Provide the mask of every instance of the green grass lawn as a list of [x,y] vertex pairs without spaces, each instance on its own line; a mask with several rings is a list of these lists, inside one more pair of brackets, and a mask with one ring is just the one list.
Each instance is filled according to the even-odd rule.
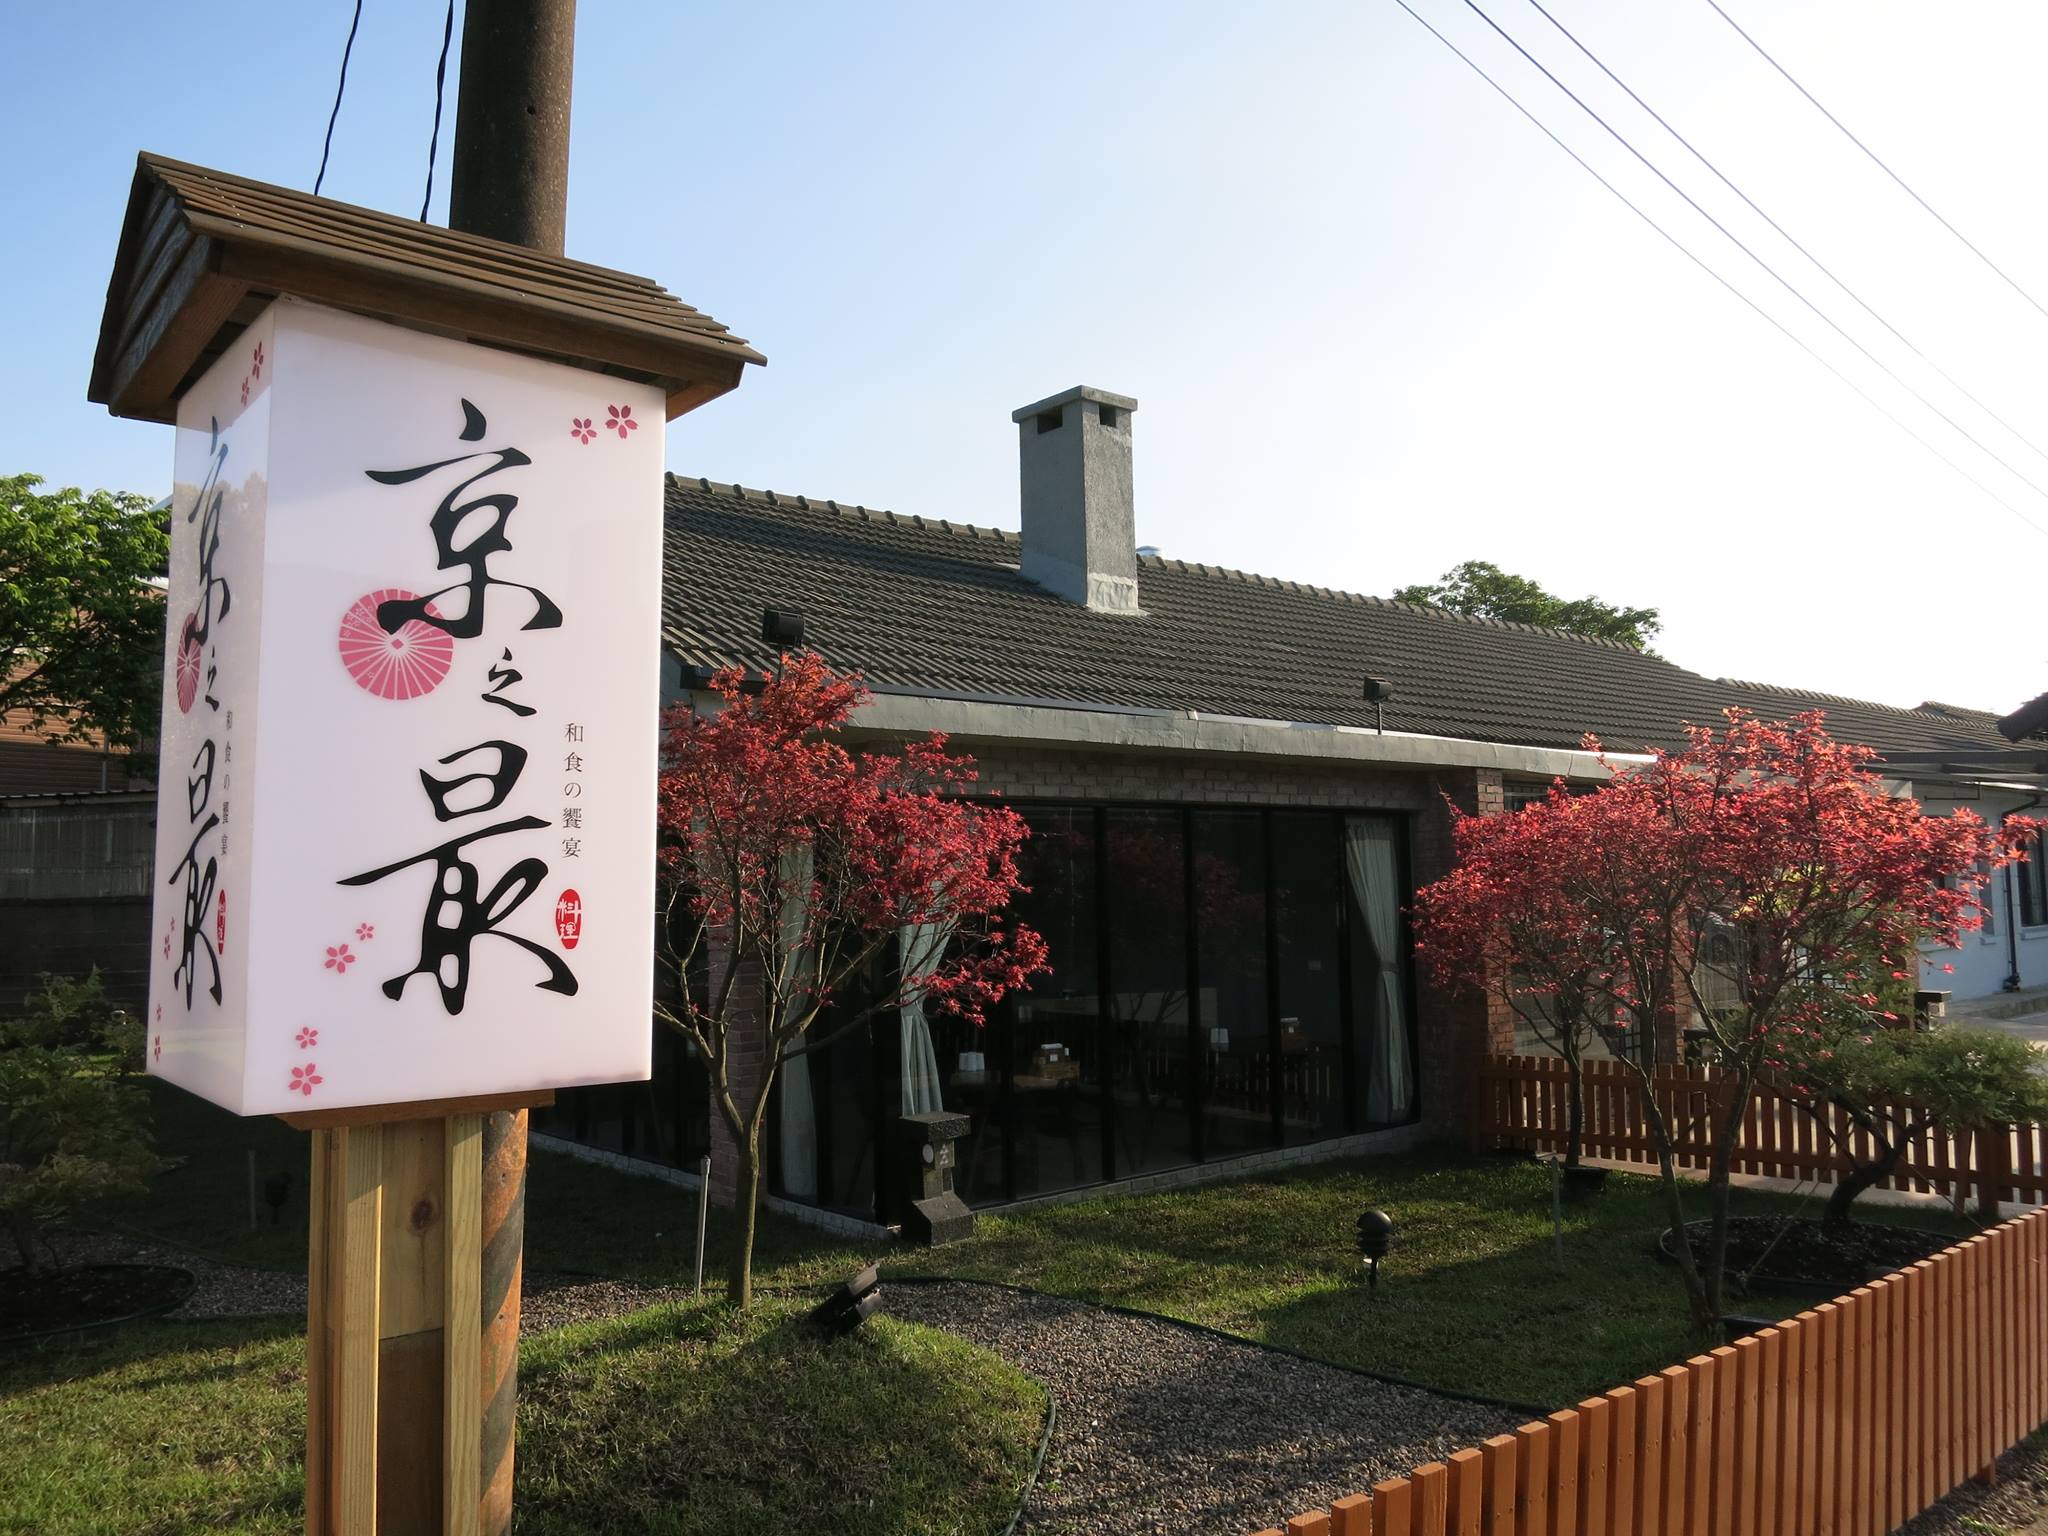
[[[1562,1262],[1553,1250],[1548,1173],[1525,1160],[1434,1152],[1354,1160],[1170,1193],[1108,1198],[1006,1214],[985,1213],[973,1241],[932,1252],[847,1242],[768,1214],[760,1224],[756,1282],[767,1290],[818,1287],[877,1257],[888,1271],[988,1278],[1182,1318],[1331,1360],[1471,1393],[1562,1406],[1696,1353],[1675,1273],[1651,1257],[1664,1212],[1655,1181],[1615,1174],[1602,1196],[1566,1211]],[[649,1282],[688,1283],[694,1239],[695,1195],[675,1187],[541,1151],[530,1159],[526,1257],[529,1271],[581,1271]],[[303,1183],[281,1228],[249,1232],[239,1134],[257,1139],[268,1158],[296,1158],[294,1177],[303,1179],[304,1143],[273,1121],[241,1122],[163,1089],[165,1150],[180,1153],[197,1138],[189,1163],[160,1180],[161,1195],[127,1219],[207,1251],[292,1266],[303,1264]],[[1376,1293],[1365,1287],[1353,1246],[1356,1215],[1369,1204],[1387,1209],[1399,1226]],[[713,1212],[706,1288],[715,1288],[729,1248],[730,1222]],[[1869,1205],[1865,1217],[1972,1229],[1957,1219]],[[1795,1212],[1801,1201],[1737,1191],[1737,1212]],[[1760,1296],[1732,1305],[1774,1315],[1812,1302]]]
[[[983,1218],[974,1242],[899,1260],[899,1268],[991,1278],[1182,1318],[1324,1359],[1471,1393],[1559,1408],[1682,1359],[1703,1347],[1689,1329],[1677,1274],[1652,1255],[1665,1221],[1661,1189],[1653,1179],[1613,1175],[1599,1198],[1565,1210],[1562,1260],[1553,1239],[1549,1174],[1526,1160],[1421,1154],[1340,1163],[1169,1194],[1112,1199]],[[1355,1218],[1368,1205],[1385,1209],[1398,1225],[1377,1289],[1367,1287],[1355,1248]],[[1737,1192],[1737,1211],[1791,1211],[1811,1202]],[[1813,1301],[1755,1296],[1740,1309],[1781,1316]],[[1904,1212],[1871,1209],[1867,1215],[1897,1220]]]
[[[1555,1253],[1548,1172],[1525,1160],[1427,1152],[1336,1163],[1176,1192],[1107,1198],[982,1217],[972,1241],[932,1251],[847,1243],[773,1217],[763,1219],[756,1283],[770,1289],[821,1286],[878,1257],[886,1274],[940,1274],[1001,1281],[1176,1317],[1325,1359],[1466,1392],[1559,1407],[1683,1359],[1703,1347],[1689,1329],[1677,1275],[1651,1252],[1665,1224],[1661,1192],[1655,1180],[1614,1174],[1599,1198],[1564,1211],[1563,1261]],[[528,1217],[529,1262],[659,1283],[687,1282],[694,1238],[694,1195],[588,1164],[540,1153],[531,1162]],[[1376,1292],[1366,1286],[1354,1246],[1357,1213],[1372,1204],[1396,1218],[1396,1242]],[[1819,1203],[1737,1191],[1737,1212],[1815,1214]],[[1974,1225],[1950,1216],[1871,1206],[1862,1215],[1968,1232]],[[1756,1295],[1730,1307],[1781,1316],[1814,1300]],[[726,1250],[724,1223],[713,1216],[707,1286]],[[1698,1215],[1705,1215],[1702,1191],[1688,1192]]]
[[[1043,1389],[994,1355],[946,1334],[885,1319],[843,1342],[823,1343],[802,1330],[798,1304],[778,1300],[742,1317],[710,1305],[662,1306],[624,1318],[564,1328],[523,1342],[516,1498],[522,1532],[545,1536],[648,1532],[664,1536],[798,1529],[842,1536],[954,1536],[998,1530],[1015,1504],[1044,1420]],[[88,1536],[115,1528],[148,1536],[216,1529],[259,1535],[300,1531],[303,1515],[304,1355],[300,1324],[281,1321],[137,1326],[80,1347],[0,1357],[0,1533]]]

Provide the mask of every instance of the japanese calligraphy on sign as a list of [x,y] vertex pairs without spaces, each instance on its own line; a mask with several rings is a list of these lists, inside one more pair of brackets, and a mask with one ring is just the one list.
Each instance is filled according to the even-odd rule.
[[240,1113],[397,1103],[646,1077],[648,1069],[663,446],[659,431],[581,431],[583,420],[660,422],[664,403],[653,388],[281,299],[245,330],[180,402],[153,946],[150,1069]]

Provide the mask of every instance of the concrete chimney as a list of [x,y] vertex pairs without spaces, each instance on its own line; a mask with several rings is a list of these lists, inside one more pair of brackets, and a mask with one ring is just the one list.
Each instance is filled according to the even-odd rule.
[[1051,592],[1097,612],[1138,615],[1131,433],[1136,400],[1090,387],[1078,386],[1012,412],[1019,429],[1022,518],[1021,573]]

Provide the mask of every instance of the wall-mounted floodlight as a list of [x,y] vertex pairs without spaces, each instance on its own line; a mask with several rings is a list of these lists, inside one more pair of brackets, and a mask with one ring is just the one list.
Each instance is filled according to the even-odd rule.
[[803,646],[805,635],[805,622],[803,613],[797,610],[768,608],[762,612],[761,637],[764,644],[784,649],[797,648]]
[[1363,681],[1363,698],[1374,706],[1376,730],[1384,732],[1383,712],[1384,704],[1392,695],[1392,684],[1390,679],[1381,676],[1367,675]]

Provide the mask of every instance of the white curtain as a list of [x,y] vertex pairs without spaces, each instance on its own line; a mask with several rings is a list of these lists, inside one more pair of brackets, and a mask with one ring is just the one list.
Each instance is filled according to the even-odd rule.
[[[901,1112],[907,1115],[942,1111],[941,1077],[922,996],[904,1002],[900,1010],[901,1070]],[[901,974],[907,977],[925,973],[933,968],[947,941],[949,931],[940,924],[912,924],[901,928],[899,936]]]
[[1345,825],[1346,866],[1356,910],[1363,914],[1377,969],[1376,978],[1356,978],[1376,985],[1376,1006],[1373,1013],[1366,1110],[1368,1122],[1383,1124],[1403,1122],[1413,1113],[1414,1076],[1401,972],[1398,860],[1394,824],[1375,818],[1350,818]]
[[[780,1163],[784,1192],[793,1199],[815,1201],[817,1197],[817,1138],[815,1105],[808,1052],[788,1057],[780,1072]],[[780,915],[781,963],[789,982],[783,989],[787,998],[816,959],[808,951],[798,952],[807,920],[807,900],[795,893],[783,905]],[[784,879],[794,892],[807,888],[813,864],[812,850],[804,845],[785,854]]]

